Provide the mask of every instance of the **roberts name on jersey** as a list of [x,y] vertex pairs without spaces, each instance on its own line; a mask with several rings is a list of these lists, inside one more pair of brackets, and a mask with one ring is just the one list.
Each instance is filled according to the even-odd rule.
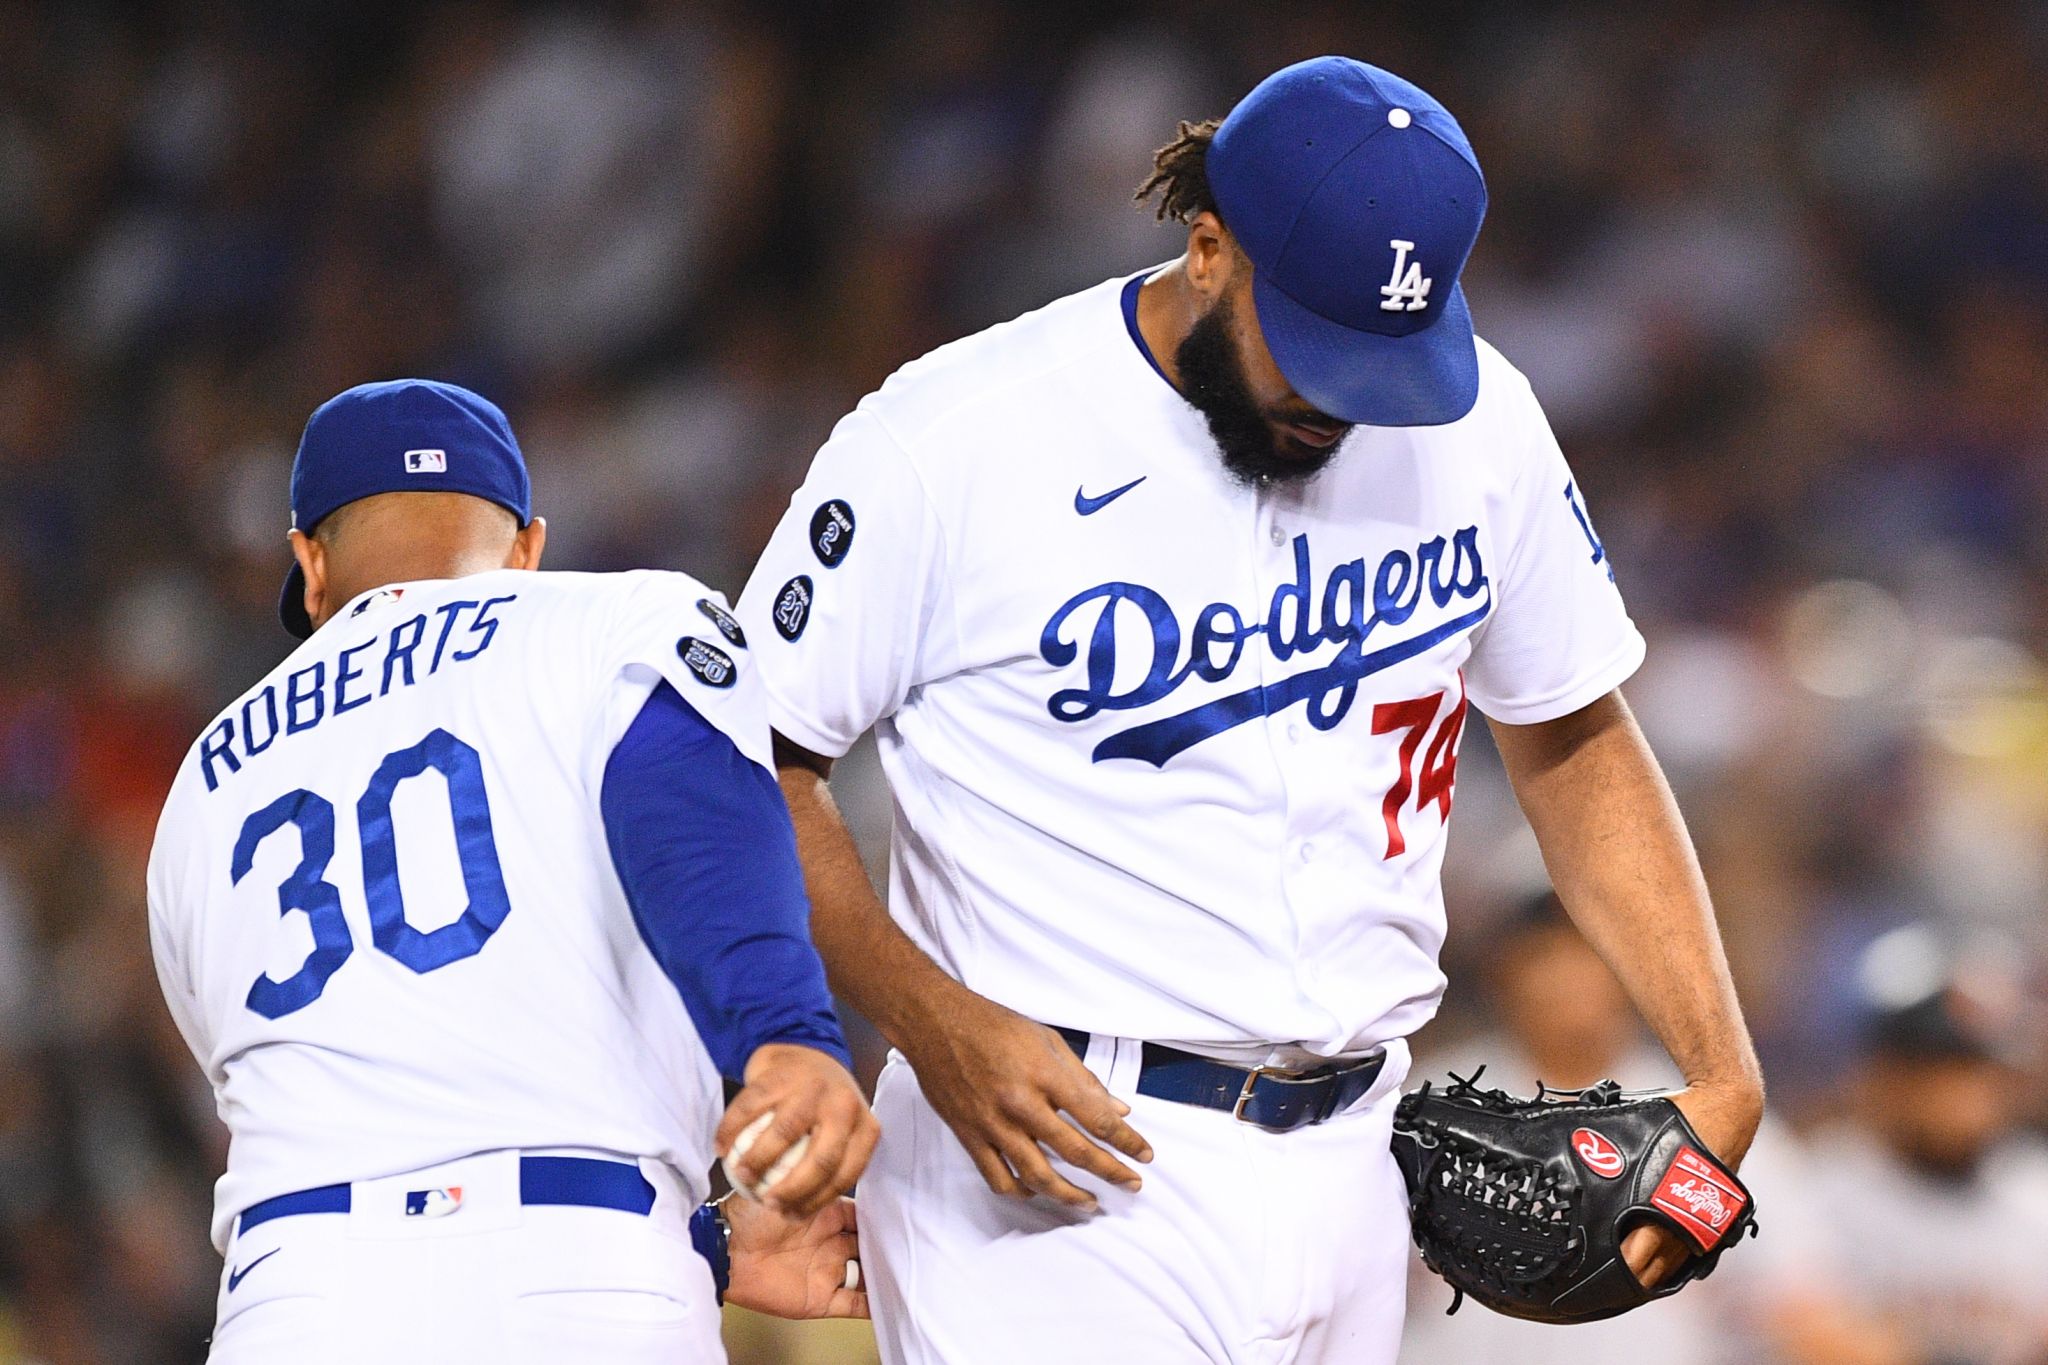
[[[243,760],[264,753],[274,742],[314,730],[330,715],[337,717],[439,673],[445,661],[452,666],[472,660],[489,648],[499,627],[498,610],[518,600],[515,593],[478,600],[472,596],[438,603],[431,612],[416,612],[383,632],[380,621],[391,612],[380,612],[378,633],[327,658],[318,657],[278,679],[268,680],[210,727],[198,744],[198,761],[209,792],[218,788],[223,776],[240,772]],[[375,590],[347,608],[345,619],[360,618],[372,609],[400,605],[407,589],[394,587]]]

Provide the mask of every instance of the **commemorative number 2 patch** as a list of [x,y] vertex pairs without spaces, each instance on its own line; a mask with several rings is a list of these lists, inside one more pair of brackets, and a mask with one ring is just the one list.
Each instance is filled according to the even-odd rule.
[[688,636],[678,639],[676,650],[684,664],[697,679],[709,687],[726,688],[733,685],[736,675],[735,665],[731,656],[714,644]]
[[820,505],[814,513],[810,523],[810,544],[820,563],[829,569],[838,567],[850,551],[855,533],[855,522],[850,505],[842,499],[832,499]]
[[746,648],[747,644],[743,630],[737,619],[710,598],[699,599],[697,605],[700,612],[710,620],[726,640],[736,648]]

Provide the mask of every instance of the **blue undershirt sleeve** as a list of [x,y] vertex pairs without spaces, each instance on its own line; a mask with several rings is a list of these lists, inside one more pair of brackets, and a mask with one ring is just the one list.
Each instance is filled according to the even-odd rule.
[[615,747],[604,770],[600,806],[611,855],[640,933],[677,991],[721,1075],[738,1082],[754,1049],[771,1041],[809,1046],[851,1063],[808,927],[809,909],[788,810],[775,780],[664,682],[657,687]]

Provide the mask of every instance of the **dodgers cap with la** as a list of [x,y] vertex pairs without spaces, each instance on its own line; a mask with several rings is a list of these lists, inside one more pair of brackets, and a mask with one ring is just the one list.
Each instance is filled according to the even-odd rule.
[[1284,68],[1261,82],[1223,119],[1207,152],[1206,171],[1219,215],[1252,263],[1256,314],[1273,359],[1298,394],[1319,409],[1346,422],[1382,426],[1437,426],[1465,416],[1477,401],[1478,361],[1471,320],[1459,277],[1485,216],[1486,190],[1475,156],[1457,121],[1428,93],[1385,70],[1348,58],[1327,55]]
[[[358,385],[326,401],[310,416],[299,443],[291,479],[292,526],[309,534],[327,517],[350,502],[389,492],[458,492],[483,498],[514,512],[522,527],[531,522],[531,492],[527,467],[505,414],[493,403],[468,389],[433,380],[403,379]],[[304,606],[304,576],[295,562],[287,575],[278,606],[285,629],[302,639],[312,634],[313,626]]]

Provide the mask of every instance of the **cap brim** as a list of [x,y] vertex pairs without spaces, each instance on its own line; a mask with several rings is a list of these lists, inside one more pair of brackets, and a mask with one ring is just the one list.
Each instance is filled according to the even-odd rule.
[[294,562],[285,579],[279,598],[278,608],[280,620],[287,632],[300,639],[309,638],[313,633],[313,626],[305,607],[305,582],[301,568]]
[[1464,417],[1475,405],[1479,385],[1477,352],[1469,311],[1461,285],[1454,285],[1440,315],[1427,327],[1404,336],[1390,336],[1348,328],[1308,309],[1260,276],[1254,276],[1253,298],[1268,351],[1297,394],[1324,413],[1353,424],[1394,427],[1443,425]]

